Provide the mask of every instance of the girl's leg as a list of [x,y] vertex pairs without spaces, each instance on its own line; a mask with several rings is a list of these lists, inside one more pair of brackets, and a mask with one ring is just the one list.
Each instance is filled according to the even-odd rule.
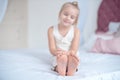
[[70,54],[68,57],[68,65],[67,72],[67,76],[73,76],[77,69],[79,62],[79,60],[77,56],[73,55],[71,56]]
[[57,57],[57,69],[58,73],[62,76],[65,76],[66,74],[67,61],[67,55],[61,55]]

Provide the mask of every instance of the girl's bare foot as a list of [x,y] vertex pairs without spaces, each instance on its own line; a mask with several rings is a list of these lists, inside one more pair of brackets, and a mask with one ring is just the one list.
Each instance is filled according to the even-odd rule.
[[77,69],[79,62],[79,61],[78,57],[74,55],[74,56],[69,55],[68,58],[68,65],[67,76],[73,76]]
[[58,73],[62,76],[65,76],[66,74],[67,61],[67,55],[61,55],[57,57],[57,69]]

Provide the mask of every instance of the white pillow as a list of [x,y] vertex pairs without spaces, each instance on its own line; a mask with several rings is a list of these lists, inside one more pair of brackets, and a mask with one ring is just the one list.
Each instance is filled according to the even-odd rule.
[[110,22],[109,25],[109,31],[107,32],[112,33],[117,32],[118,28],[119,28],[120,22]]
[[120,24],[119,27],[117,31],[114,36],[115,37],[120,37]]

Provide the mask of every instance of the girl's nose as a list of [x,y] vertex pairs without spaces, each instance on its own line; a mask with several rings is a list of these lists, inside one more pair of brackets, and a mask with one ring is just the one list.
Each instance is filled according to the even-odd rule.
[[67,16],[68,21],[70,18],[70,16]]

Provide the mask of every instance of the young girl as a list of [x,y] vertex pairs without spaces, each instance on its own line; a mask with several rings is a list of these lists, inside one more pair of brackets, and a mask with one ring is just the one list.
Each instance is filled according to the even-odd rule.
[[64,4],[61,9],[59,13],[59,23],[57,25],[51,26],[48,30],[48,37],[49,49],[51,53],[54,57],[54,70],[58,72],[61,76],[70,76],[74,75],[74,74],[76,71],[79,63],[78,52],[79,45],[80,33],[79,29],[76,27],[79,15],[79,8],[77,2],[68,2]]

